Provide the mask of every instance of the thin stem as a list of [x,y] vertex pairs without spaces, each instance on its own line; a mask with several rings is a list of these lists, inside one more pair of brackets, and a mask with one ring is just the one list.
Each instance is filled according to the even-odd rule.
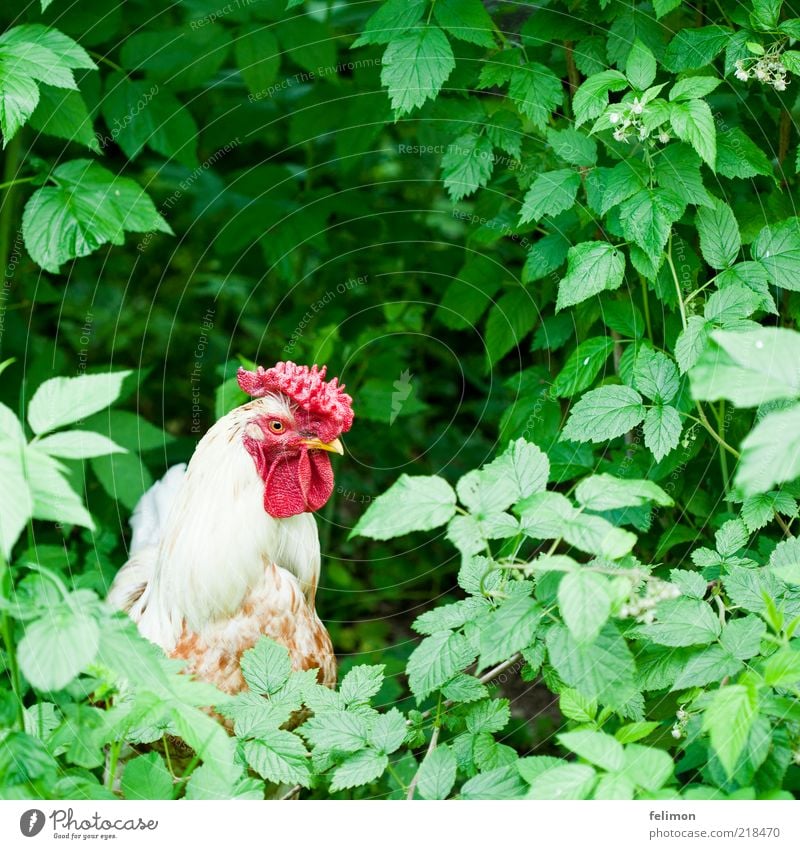
[[107,786],[113,793],[115,776],[122,745],[122,741],[115,741],[110,745],[109,758],[109,765],[107,777]]
[[731,446],[718,434],[709,421],[699,401],[695,404],[699,417],[699,422],[719,445],[730,453],[738,460],[741,453]]
[[[730,497],[730,485],[727,456],[727,454],[724,450],[719,452],[720,465],[720,469],[723,482],[725,499],[728,508],[732,510],[732,503]],[[720,408],[719,412],[715,412],[720,439],[724,441],[725,437],[725,403],[723,399],[720,404]]]
[[6,190],[0,206],[0,266],[5,274],[7,267],[10,241],[11,221],[14,204],[14,189],[17,182],[16,175],[19,169],[21,154],[21,131],[19,131],[8,144],[5,155],[5,165],[3,171],[3,182],[2,187]]
[[30,176],[28,177],[18,178],[10,180],[0,183],[0,189],[4,189],[13,186],[21,184],[29,183],[37,178],[34,176]]
[[98,52],[89,50],[89,54],[94,58],[107,65],[113,69],[127,76],[127,71],[117,63]]
[[[20,730],[24,730],[25,713],[22,698],[19,672],[14,642],[12,621],[5,609],[0,617],[0,628],[7,658],[7,668],[11,686],[16,702],[17,722]],[[4,555],[0,552],[0,589],[3,597],[10,600],[11,594],[8,590],[13,590],[13,580],[10,569]]]
[[297,784],[292,787],[288,792],[281,796],[278,800],[281,801],[290,799],[298,793],[299,793],[301,789],[301,785]]
[[480,677],[479,681],[484,684],[489,682],[507,669],[514,665],[522,659],[521,653],[517,652],[512,657],[496,666]]
[[641,284],[642,294],[643,308],[648,338],[653,345],[654,341],[649,305],[649,295],[646,282],[643,275],[639,275]]
[[685,307],[683,299],[683,295],[677,273],[672,256],[672,232],[670,231],[666,256],[676,289],[683,329],[687,328],[687,321]]
[[[439,717],[439,712],[437,709],[437,722],[434,726],[430,741],[424,758],[423,759],[423,763],[436,747],[438,740],[440,728],[438,723]],[[409,801],[413,800],[415,791],[419,777],[421,766],[420,766],[409,785],[406,798]],[[441,706],[441,701],[439,706]]]

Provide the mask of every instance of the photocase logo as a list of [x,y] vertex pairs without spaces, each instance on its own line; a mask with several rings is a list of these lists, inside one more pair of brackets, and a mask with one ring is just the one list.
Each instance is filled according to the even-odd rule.
[[399,379],[393,383],[393,392],[391,398],[391,411],[389,423],[392,425],[400,413],[405,402],[409,397],[412,391],[412,385],[411,380],[413,376],[407,368],[400,375]]
[[30,837],[38,835],[44,827],[45,821],[45,815],[41,810],[35,809],[31,809],[24,812],[20,818],[20,829],[23,835]]

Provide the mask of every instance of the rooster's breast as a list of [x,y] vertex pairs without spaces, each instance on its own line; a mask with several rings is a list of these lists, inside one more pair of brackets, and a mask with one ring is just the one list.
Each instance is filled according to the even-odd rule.
[[229,693],[234,693],[247,689],[240,668],[241,654],[254,646],[261,636],[267,636],[287,648],[294,670],[318,669],[319,682],[332,687],[336,682],[336,663],[331,640],[296,576],[271,562],[265,567],[263,579],[247,593],[239,609],[230,616],[215,620],[194,631],[185,625],[170,655],[187,661],[187,671]]

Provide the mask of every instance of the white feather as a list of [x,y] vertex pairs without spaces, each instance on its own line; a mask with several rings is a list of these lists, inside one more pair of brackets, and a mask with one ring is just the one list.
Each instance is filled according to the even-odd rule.
[[[262,581],[265,568],[273,562],[295,576],[312,609],[321,566],[316,520],[309,512],[277,520],[263,510],[263,483],[242,441],[245,427],[254,415],[292,414],[284,396],[266,396],[239,407],[218,421],[201,439],[181,479],[175,467],[142,498],[134,513],[134,541],[131,561],[119,572],[108,598],[114,606],[129,610],[142,634],[168,651],[172,650],[184,626],[196,631],[237,611],[248,593]],[[144,590],[131,602],[131,598],[145,582]]]

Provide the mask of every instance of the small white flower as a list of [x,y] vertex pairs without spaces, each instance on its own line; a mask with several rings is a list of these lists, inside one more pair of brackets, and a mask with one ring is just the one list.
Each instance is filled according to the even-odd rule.
[[750,75],[748,71],[738,67],[735,73],[736,78],[740,80],[745,82],[749,79]]
[[638,133],[640,141],[641,140],[643,140],[647,138],[649,134],[648,130],[643,126],[641,126]]
[[609,120],[611,124],[617,124],[621,118],[621,114],[617,112],[613,112],[609,114]]
[[633,103],[631,107],[631,110],[634,114],[639,115],[643,113],[644,109],[643,105],[638,98],[634,98]]
[[626,133],[624,128],[619,128],[614,131],[613,136],[616,141],[622,142],[626,140]]
[[769,76],[769,73],[763,66],[759,65],[754,68],[754,73],[757,79],[762,82],[767,80]]
[[681,730],[678,726],[674,726],[672,729],[671,733],[672,737],[676,739],[680,739],[683,735],[682,731]]
[[658,139],[663,145],[669,142],[671,138],[668,132],[662,130],[658,135]]
[[774,81],[773,86],[775,90],[780,91],[786,91],[786,83],[783,78],[779,78]]

